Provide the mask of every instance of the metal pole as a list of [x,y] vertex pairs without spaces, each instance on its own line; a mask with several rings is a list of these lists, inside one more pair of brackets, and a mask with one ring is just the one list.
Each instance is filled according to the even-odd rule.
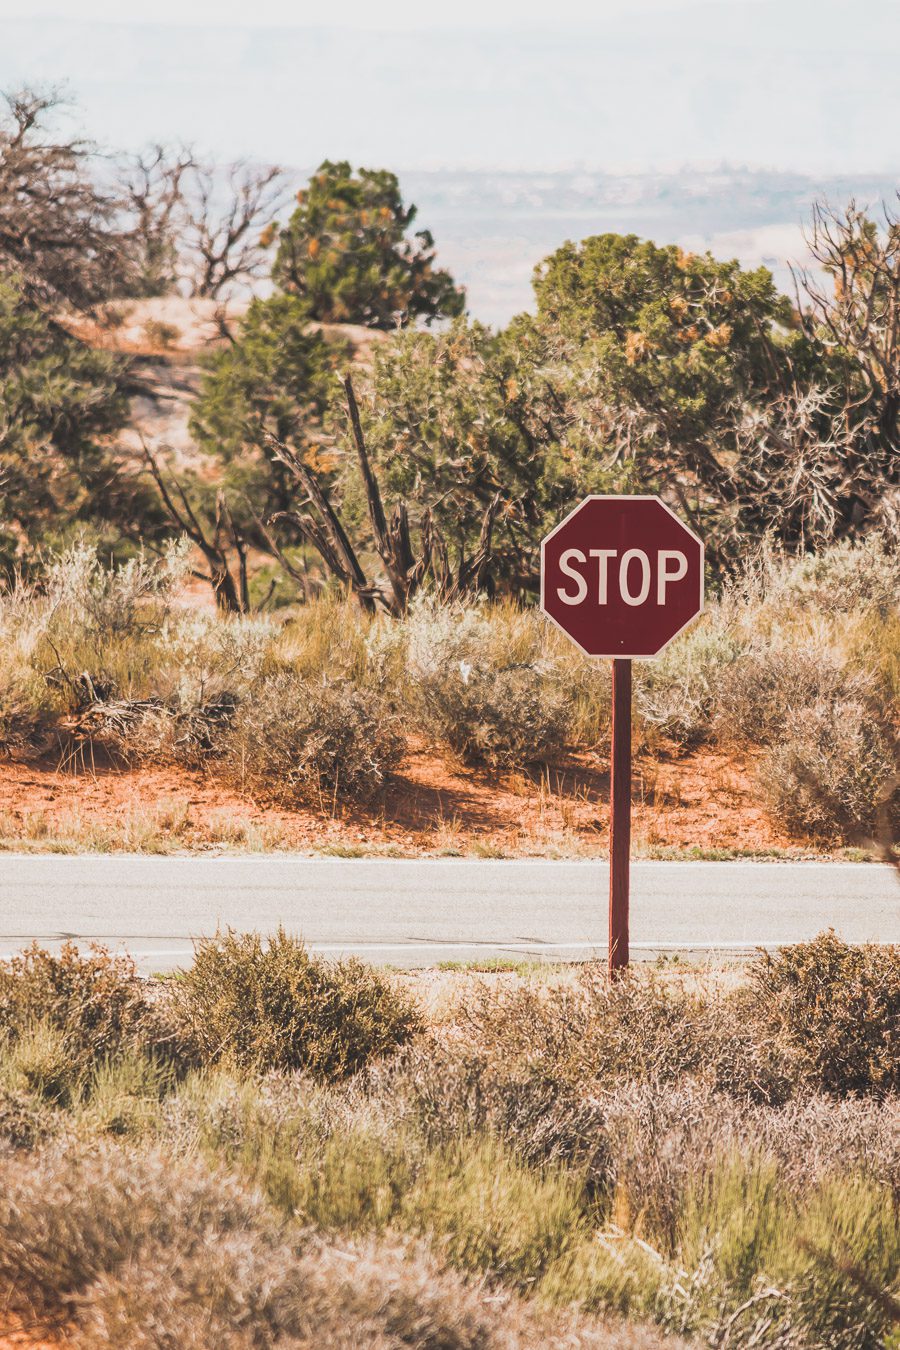
[[611,978],[629,965],[629,906],[631,807],[631,734],[632,662],[628,659],[614,659],[612,663],[611,779],[610,786],[610,885],[609,908],[609,972]]

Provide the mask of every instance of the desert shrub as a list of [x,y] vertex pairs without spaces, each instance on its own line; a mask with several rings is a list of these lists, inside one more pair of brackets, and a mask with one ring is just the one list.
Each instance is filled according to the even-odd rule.
[[169,614],[174,590],[186,578],[189,568],[187,540],[181,540],[170,545],[162,557],[139,555],[115,567],[104,567],[95,549],[86,543],[78,543],[52,561],[47,570],[45,586],[53,623],[81,628],[84,637],[96,640],[126,634],[157,632]]
[[586,1092],[625,1080],[662,1084],[692,1074],[737,1097],[772,1102],[784,1100],[794,1088],[790,1052],[758,1035],[740,1005],[726,995],[711,993],[705,995],[664,981],[651,972],[631,972],[626,978],[610,983],[604,967],[586,962],[574,986],[544,990],[527,986],[496,990],[476,989],[462,1011],[469,1046],[507,1066],[550,1077],[554,1082]]
[[28,1091],[12,1088],[0,1081],[0,1142],[16,1149],[30,1150],[51,1136],[57,1124],[55,1115],[45,1102]]
[[900,550],[892,546],[884,535],[874,532],[859,540],[839,542],[816,553],[782,563],[781,575],[773,587],[788,601],[819,612],[843,614],[865,608],[887,610],[897,607],[900,591]]
[[246,1192],[237,1181],[199,1166],[174,1166],[171,1159],[106,1148],[79,1152],[71,1150],[0,1161],[0,1300],[8,1310],[51,1318],[71,1316],[87,1289],[99,1278],[140,1259],[141,1246],[185,1250],[198,1229],[210,1243],[245,1231],[271,1233],[276,1228],[259,1199]]
[[193,964],[173,986],[170,997],[175,1017],[206,1063],[223,1059],[258,1069],[303,1070],[320,1079],[342,1078],[411,1040],[422,1024],[416,1005],[375,969],[353,959],[331,964],[312,957],[302,942],[280,930],[266,942],[258,935],[228,932],[197,942]]
[[823,1090],[841,1095],[856,1092],[888,1092],[900,1089],[900,948],[895,946],[849,945],[829,931],[812,941],[782,948],[774,953],[760,953],[748,970],[755,1001],[754,1014],[771,1035],[785,1040],[799,1056],[810,1079]]
[[34,1037],[39,1028],[38,1045],[43,1044],[50,1059],[58,1055],[62,1071],[69,1083],[96,1063],[138,1048],[163,1056],[178,1055],[181,1049],[160,1008],[149,1001],[131,958],[114,954],[95,944],[84,954],[72,943],[67,941],[56,955],[32,944],[24,953],[0,964],[0,1043],[11,1044]]
[[739,658],[742,648],[738,639],[717,622],[705,622],[677,640],[656,661],[637,663],[635,690],[635,709],[641,720],[675,740],[686,745],[697,743],[708,734],[712,717],[718,705],[719,689],[724,672]]
[[483,665],[477,667],[457,666],[432,677],[421,678],[417,686],[425,727],[469,763],[484,763],[496,769],[540,761],[560,752],[564,745],[565,708],[561,699],[546,689],[540,671],[529,667],[494,670]]
[[6,750],[23,748],[41,742],[54,717],[57,701],[39,666],[40,654],[44,636],[45,618],[43,607],[33,587],[21,582],[5,594],[0,594],[0,743]]
[[856,701],[820,702],[788,716],[779,740],[767,747],[758,770],[771,815],[792,834],[816,837],[830,842],[872,834],[881,790],[898,765],[887,736],[867,706]]
[[758,1158],[777,1169],[781,1186],[803,1205],[805,1196],[832,1176],[851,1172],[890,1189],[899,1182],[896,1138],[900,1107],[896,1098],[876,1102],[842,1101],[812,1091],[776,1107],[729,1096],[695,1077],[666,1083],[624,1081],[603,1091],[601,1103],[608,1162],[604,1183],[614,1221],[628,1232],[637,1227],[661,1252],[671,1255],[676,1249],[684,1197],[699,1178],[714,1173],[722,1157]]
[[836,653],[820,646],[795,647],[780,641],[766,647],[746,652],[722,672],[717,692],[714,728],[719,735],[732,740],[765,744],[780,736],[786,724],[817,704],[828,706],[843,702],[863,701],[871,691],[870,683],[863,675],[849,671]]
[[[546,635],[533,616],[482,604],[443,607],[424,601],[413,607],[404,632],[393,639],[404,642],[410,700],[420,727],[428,735],[450,747],[466,761],[504,768],[542,760],[564,748],[571,709],[564,690],[560,667],[551,654]],[[379,653],[382,657],[390,638],[382,638]]]
[[432,1146],[445,1144],[469,1132],[482,1132],[502,1139],[527,1165],[567,1164],[584,1173],[592,1190],[601,1189],[610,1167],[603,1106],[597,1097],[543,1072],[516,1064],[507,1064],[503,1057],[472,1050],[466,1045],[428,1042],[411,1047],[396,1064],[381,1067],[372,1075],[375,1091],[391,1100],[403,1120],[411,1120]]
[[222,743],[222,768],[242,784],[283,802],[310,802],[319,806],[348,801],[370,801],[402,759],[404,743],[396,716],[376,692],[353,687],[350,683],[312,684],[286,671],[261,681],[237,709]]
[[[344,1238],[338,1246],[279,1224],[259,1198],[226,1173],[158,1154],[108,1147],[82,1152],[71,1150],[0,1161],[0,1298],[8,1311],[48,1323],[67,1321],[74,1341],[85,1349],[176,1350],[253,1350],[277,1344],[288,1350],[389,1350],[407,1345],[415,1350],[522,1350],[538,1344],[552,1350],[650,1350],[677,1343],[652,1330],[541,1312],[510,1294],[499,1303],[423,1251],[391,1242],[355,1244]],[[541,1228],[540,1216],[530,1217],[535,1232]]]
[[145,340],[151,347],[167,349],[173,346],[181,336],[181,331],[176,325],[156,319],[147,319],[143,325],[143,332]]

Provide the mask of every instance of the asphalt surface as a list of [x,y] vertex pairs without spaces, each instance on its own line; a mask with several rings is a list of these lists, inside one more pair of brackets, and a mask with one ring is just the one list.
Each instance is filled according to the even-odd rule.
[[[605,861],[347,860],[277,856],[199,857],[0,855],[0,956],[8,956],[34,940],[53,948],[69,937],[81,943],[94,939],[132,952],[144,972],[169,970],[190,963],[193,939],[224,926],[269,933],[281,925],[327,955],[357,954],[374,962],[410,967],[505,956],[572,960],[605,955],[608,870]],[[829,926],[847,941],[900,942],[900,883],[893,869],[878,864],[747,862],[637,862],[632,871],[631,958],[653,960],[661,951],[720,958],[810,938]]]

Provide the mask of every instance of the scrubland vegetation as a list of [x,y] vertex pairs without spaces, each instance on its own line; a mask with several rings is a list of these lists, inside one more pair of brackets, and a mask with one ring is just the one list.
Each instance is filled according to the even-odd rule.
[[[856,845],[895,861],[900,817],[900,221],[857,209],[816,210],[795,301],[779,294],[770,272],[622,234],[565,243],[534,270],[535,308],[496,333],[474,320],[392,173],[326,161],[289,204],[275,166],[217,168],[182,146],[115,158],[67,134],[56,98],[23,90],[0,116],[0,748],[7,759],[72,771],[160,765],[288,810],[383,815],[416,743],[500,781],[588,763],[602,779],[609,735],[608,681],[536,612],[539,539],[587,492],[659,493],[707,542],[709,604],[704,618],[634,676],[637,750],[673,760],[710,747],[745,757],[778,828],[806,846]],[[89,1348],[413,1347],[441,1350],[685,1345],[806,1350],[895,1350],[900,1343],[900,953],[845,946],[832,935],[755,960],[737,983],[706,972],[642,971],[612,984],[593,964],[545,977],[456,977],[453,998],[436,1008],[416,984],[352,962],[323,964],[291,937],[226,934],[202,943],[183,978],[145,984],[125,957],[33,950],[0,967],[0,1319]],[[145,351],[115,351],[129,305],[178,295],[208,302],[215,332],[189,412],[190,452],[147,439],[138,406],[149,396]],[[151,313],[143,332],[163,373],[179,332]],[[83,844],[142,847],[135,820],[118,834],[101,822]],[[183,818],[159,804],[155,829],[180,837]],[[224,821],[216,839],[235,843],[240,827]],[[363,352],[351,325],[374,331]]]
[[426,998],[428,976],[399,978],[350,962],[326,965],[283,933],[270,941],[228,933],[201,943],[189,973],[148,987],[124,958],[67,947],[56,957],[35,948],[0,969],[0,1307],[36,1329],[64,1328],[84,1346],[407,1345],[438,1350],[524,1346],[711,1346],[886,1347],[900,1320],[900,1066],[896,1034],[900,1005],[900,952],[845,946],[832,935],[755,959],[739,982],[708,971],[645,970],[613,983],[594,965],[543,974],[453,977],[452,992]]
[[[390,173],[326,160],[288,207],[286,177],[274,167],[217,170],[184,146],[110,158],[69,134],[56,98],[26,90],[11,96],[0,123],[0,615],[0,747],[78,770],[101,763],[189,766],[260,801],[376,817],[389,801],[412,739],[491,773],[524,773],[586,754],[602,772],[608,721],[605,681],[535,614],[539,539],[586,492],[657,492],[706,539],[711,602],[705,619],[637,675],[638,744],[670,755],[712,745],[745,753],[779,836],[818,846],[892,847],[898,811],[900,320],[900,223],[858,209],[816,210],[808,233],[812,270],[799,276],[796,304],[777,292],[771,274],[623,234],[566,243],[534,269],[535,309],[494,333],[464,313],[465,299]],[[193,447],[177,456],[145,434],[134,396],[148,397],[141,356],[101,349],[132,302],[180,295],[214,303],[217,331],[187,417]],[[208,583],[218,614],[184,603],[185,581]],[[376,338],[361,356],[351,336],[368,328]],[[272,293],[251,296],[268,272]]]
[[[40,584],[20,583],[0,599],[0,734],[9,753],[54,755],[59,762],[82,768],[98,761],[189,765],[265,800],[329,810],[376,809],[389,797],[411,735],[423,738],[467,763],[520,771],[582,751],[606,760],[609,711],[607,681],[537,613],[513,602],[417,600],[403,620],[369,613],[350,600],[326,595],[282,615],[247,617],[192,610],[176,601],[187,558],[179,545],[160,562],[141,556],[117,568],[102,567],[90,547],[77,547],[49,565]],[[757,750],[759,789],[776,817],[800,840],[890,846],[897,824],[896,757],[900,687],[899,555],[874,533],[861,543],[836,545],[815,557],[796,560],[771,552],[722,587],[698,625],[677,640],[659,661],[639,667],[635,695],[639,744],[677,754],[703,743]]]

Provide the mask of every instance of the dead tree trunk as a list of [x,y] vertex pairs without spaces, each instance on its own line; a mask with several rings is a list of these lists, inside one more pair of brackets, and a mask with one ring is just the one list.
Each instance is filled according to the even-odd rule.
[[315,548],[329,573],[355,592],[364,608],[372,612],[378,604],[398,618],[406,613],[410,601],[431,574],[438,596],[446,602],[483,588],[491,557],[492,531],[501,500],[499,492],[488,505],[482,523],[478,547],[471,560],[461,556],[455,569],[450,564],[446,543],[428,507],[421,517],[419,552],[414,551],[407,504],[400,500],[387,520],[380,488],[366,445],[351,377],[347,375],[343,381],[350,423],[366,495],[373,541],[386,575],[386,585],[368,578],[335,508],[313,471],[293,449],[269,435],[273,457],[286,466],[298,481],[312,510],[278,512],[267,523],[257,522],[271,550],[288,573],[299,580],[307,581],[285,556],[269,527],[278,520],[289,520],[307,542]]
[[[246,542],[234,521],[223,492],[218,491],[211,538],[200,522],[181,483],[173,476],[171,480],[173,491],[169,490],[162,469],[149,448],[144,445],[145,457],[166,508],[175,524],[202,553],[209,566],[209,574],[195,570],[193,574],[211,585],[218,608],[225,613],[244,614],[250,610]],[[229,542],[238,557],[238,581],[233,577],[228,556]]]

